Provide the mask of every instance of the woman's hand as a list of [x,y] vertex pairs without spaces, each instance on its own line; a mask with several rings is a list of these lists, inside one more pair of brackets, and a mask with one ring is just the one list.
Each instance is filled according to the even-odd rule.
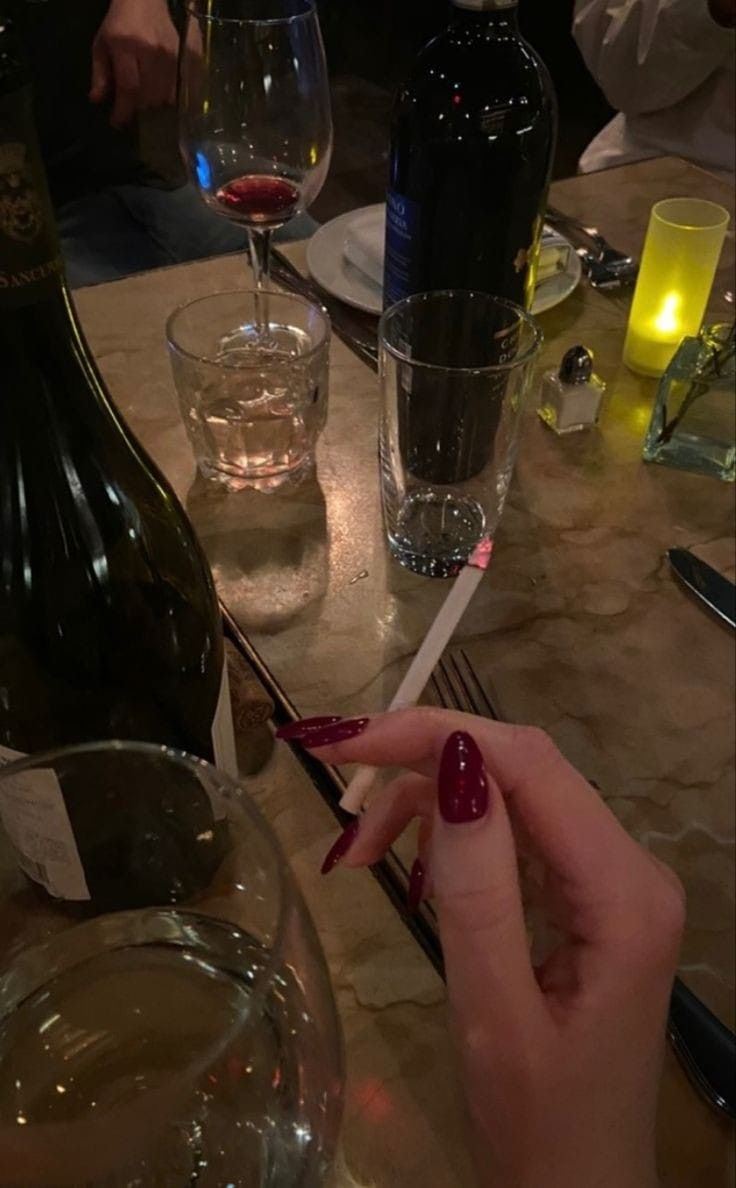
[[174,103],[175,99],[179,38],[170,17],[166,0],[111,0],[107,14],[98,31],[92,47],[92,73],[90,99],[95,104],[112,97],[113,103],[110,121],[114,127],[124,127],[138,111]]
[[[393,713],[371,719],[303,721],[281,731],[330,762],[402,766],[411,772],[390,783],[329,851],[324,870],[336,865],[360,866],[376,862],[413,817],[419,817],[422,858],[412,875],[415,896],[432,884],[438,913],[457,1048],[472,1124],[481,1183],[496,1188],[652,1188],[657,1183],[654,1149],[655,1114],[668,1004],[684,918],[683,892],[676,878],[628,837],[588,782],[564,760],[545,733],[430,708]],[[538,969],[532,967],[520,890],[515,837],[543,868],[543,905],[561,940]]]

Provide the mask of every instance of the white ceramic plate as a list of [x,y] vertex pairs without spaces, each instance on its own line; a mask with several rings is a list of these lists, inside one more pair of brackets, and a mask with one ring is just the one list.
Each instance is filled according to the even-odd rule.
[[[307,248],[307,262],[311,276],[325,291],[354,307],[370,313],[381,314],[383,305],[381,288],[345,258],[344,247],[346,234],[352,220],[384,209],[380,204],[343,214],[321,226],[309,241]],[[542,313],[563,301],[577,288],[581,275],[581,262],[575,252],[571,251],[567,271],[551,278],[538,287],[532,309],[533,314]]]

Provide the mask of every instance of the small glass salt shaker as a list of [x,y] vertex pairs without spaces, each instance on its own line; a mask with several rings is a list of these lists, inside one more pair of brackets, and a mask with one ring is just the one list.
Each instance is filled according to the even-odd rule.
[[598,421],[606,385],[593,371],[593,355],[585,346],[578,345],[569,349],[563,357],[559,371],[551,370],[545,373],[542,380],[541,403],[538,414],[557,434],[566,434],[594,426]]

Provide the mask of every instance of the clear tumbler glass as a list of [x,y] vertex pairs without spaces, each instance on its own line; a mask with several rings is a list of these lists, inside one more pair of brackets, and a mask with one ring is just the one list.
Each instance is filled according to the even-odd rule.
[[379,358],[383,400],[379,444],[380,474],[385,525],[392,554],[401,564],[420,574],[445,578],[458,573],[481,538],[493,535],[502,512],[516,457],[521,417],[533,362],[541,341],[541,333],[532,317],[510,302],[480,292],[440,291],[412,296],[385,311],[379,329]]
[[264,492],[299,483],[314,467],[316,443],[326,419],[328,392],[330,325],[325,311],[293,295],[269,293],[269,345],[255,350],[250,337],[255,324],[258,294],[239,290],[203,296],[174,310],[167,323],[168,348],[182,417],[201,473],[235,491],[249,486]]
[[16,761],[0,771],[0,939],[5,963],[0,997],[0,1184],[39,1188],[121,1188],[136,1185],[260,1188],[317,1188],[329,1171],[341,1111],[342,1077],[340,1033],[325,963],[310,920],[272,833],[241,788],[208,764],[151,744],[99,743]]

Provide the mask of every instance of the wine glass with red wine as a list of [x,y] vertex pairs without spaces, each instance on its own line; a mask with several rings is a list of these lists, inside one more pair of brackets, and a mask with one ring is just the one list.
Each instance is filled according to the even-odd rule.
[[[329,88],[324,49],[314,0],[204,0],[189,0],[180,60],[179,81],[180,145],[191,178],[208,206],[248,230],[251,263],[257,287],[263,295],[268,286],[271,233],[304,210],[318,194],[325,179],[333,146]],[[261,302],[256,336],[269,333],[265,295]]]

